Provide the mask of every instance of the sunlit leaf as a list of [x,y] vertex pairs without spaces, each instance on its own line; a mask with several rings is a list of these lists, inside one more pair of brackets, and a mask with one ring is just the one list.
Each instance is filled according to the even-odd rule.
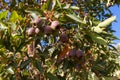
[[1,22],[0,23],[0,30],[4,30],[7,29],[7,26]]
[[62,8],[65,9],[69,9],[70,8],[70,4],[66,4],[66,6]]
[[9,21],[14,22],[18,21],[16,20],[21,20],[22,19],[21,16],[20,17],[16,11],[13,11],[10,16],[10,17]]
[[107,44],[107,41],[97,34],[95,33],[91,33],[90,35],[93,41],[94,41],[100,44],[105,45]]
[[25,10],[25,12],[29,13],[29,14],[33,19],[38,18],[37,13],[39,13],[35,11]]
[[116,20],[116,16],[113,16],[109,18],[98,24],[98,26],[103,27],[105,27],[109,25],[114,21]]
[[99,80],[95,73],[94,73],[90,71],[88,77],[89,80]]
[[53,10],[56,4],[56,0],[48,0],[44,5],[43,3],[42,8],[43,12],[45,10]]
[[99,33],[103,32],[103,28],[101,28],[97,26],[98,27],[92,27],[92,31]]
[[49,10],[53,10],[56,4],[56,0],[50,0],[49,6]]
[[14,30],[16,30],[17,25],[15,23],[11,22],[8,23],[8,24],[14,32]]
[[14,74],[14,72],[12,68],[13,67],[9,67],[7,70],[8,73],[13,74]]
[[72,19],[76,21],[77,22],[84,24],[85,24],[85,22],[81,20],[80,19],[80,18],[73,14],[67,14],[65,15]]
[[57,0],[57,2],[60,8],[62,8],[61,5],[60,0]]
[[75,6],[71,6],[70,8],[75,10],[79,10],[79,7]]
[[7,17],[8,13],[8,10],[4,11],[3,10],[0,14],[0,20]]

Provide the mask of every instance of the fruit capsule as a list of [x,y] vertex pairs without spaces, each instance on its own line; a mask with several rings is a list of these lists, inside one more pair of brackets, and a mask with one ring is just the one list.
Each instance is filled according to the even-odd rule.
[[35,29],[36,28],[33,27],[29,28],[27,32],[28,32],[28,36],[30,36],[34,35],[35,31]]
[[37,34],[40,32],[39,28],[36,28],[35,31],[36,35]]
[[75,49],[71,49],[69,52],[69,57],[74,57],[76,52],[76,50]]
[[50,26],[45,26],[44,29],[44,33],[47,34],[47,35],[52,33],[52,30]]
[[79,58],[83,57],[83,51],[79,49],[76,51],[76,56]]
[[69,39],[68,38],[66,34],[64,32],[62,35],[61,33],[60,40],[60,41],[64,43],[67,42],[68,42]]
[[60,24],[59,21],[53,21],[50,26],[52,30],[53,29],[54,30],[59,28]]

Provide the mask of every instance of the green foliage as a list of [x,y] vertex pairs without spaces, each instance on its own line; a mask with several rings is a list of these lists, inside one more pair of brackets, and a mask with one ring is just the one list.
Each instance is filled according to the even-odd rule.
[[6,18],[8,14],[8,10],[1,12],[0,15],[0,20],[3,19],[5,19]]
[[16,11],[12,11],[12,12],[9,19],[10,22],[16,22],[16,21],[21,19],[21,18],[17,13]]
[[[109,79],[114,80],[112,79],[116,77],[120,78],[115,75],[115,71],[120,70],[120,66],[117,59],[118,59],[119,54],[116,53],[117,49],[111,45],[113,40],[117,39],[113,34],[114,31],[111,28],[112,23],[117,18],[110,13],[109,7],[115,4],[119,5],[120,3],[119,1],[111,0],[72,0],[33,0],[13,0],[8,2],[2,1],[4,5],[0,5],[2,9],[0,13],[0,80],[58,80],[105,80]],[[56,21],[56,23],[52,24],[53,21]],[[104,13],[107,11],[109,13]]]
[[81,21],[79,16],[78,18],[75,14],[66,14],[66,15],[77,22],[84,24],[85,24],[85,22]]

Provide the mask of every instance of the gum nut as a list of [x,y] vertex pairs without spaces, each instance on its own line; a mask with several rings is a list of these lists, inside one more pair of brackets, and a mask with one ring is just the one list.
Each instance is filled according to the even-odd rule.
[[60,25],[59,21],[53,21],[50,26],[53,30],[54,30],[60,26]]
[[69,56],[71,57],[75,56],[76,50],[75,49],[71,49],[69,52]]
[[34,34],[35,32],[35,28],[32,27],[28,29],[28,36],[30,36]]
[[52,30],[50,26],[46,26],[45,28],[44,26],[44,32],[45,34],[49,34],[52,33]]
[[37,34],[40,32],[39,28],[36,28],[35,31],[36,35]]
[[66,34],[65,33],[60,36],[60,41],[64,43],[64,42],[68,42],[68,38]]
[[82,49],[81,51],[80,49],[76,51],[76,56],[79,58],[83,56],[83,54]]

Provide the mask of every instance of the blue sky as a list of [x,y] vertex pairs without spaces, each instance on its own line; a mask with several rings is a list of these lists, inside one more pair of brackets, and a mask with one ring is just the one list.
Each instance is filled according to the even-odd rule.
[[[116,20],[118,22],[114,22],[112,25],[112,29],[116,31],[114,34],[116,36],[119,38],[120,38],[120,7],[119,7],[116,5],[112,7],[110,7],[111,12],[112,10],[113,15],[117,17]],[[120,43],[120,40],[116,40],[113,42],[117,43]]]

